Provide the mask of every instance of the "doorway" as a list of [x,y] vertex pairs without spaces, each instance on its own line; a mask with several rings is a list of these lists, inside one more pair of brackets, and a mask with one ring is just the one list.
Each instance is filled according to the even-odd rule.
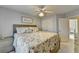
[[71,39],[75,40],[76,32],[77,34],[78,30],[77,23],[78,23],[76,18],[74,19],[69,19],[69,39]]

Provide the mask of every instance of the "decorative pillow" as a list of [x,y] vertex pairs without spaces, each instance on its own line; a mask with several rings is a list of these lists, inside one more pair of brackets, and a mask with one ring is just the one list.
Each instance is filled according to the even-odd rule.
[[39,30],[39,28],[35,27],[34,30],[34,32],[38,32]]
[[31,29],[27,29],[29,30],[25,30],[25,33],[32,33],[34,31]]
[[29,29],[33,31],[34,32],[35,32],[39,31],[38,27],[29,27]]

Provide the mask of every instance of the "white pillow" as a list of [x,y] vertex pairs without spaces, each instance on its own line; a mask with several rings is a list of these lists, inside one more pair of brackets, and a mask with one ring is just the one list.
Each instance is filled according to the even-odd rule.
[[30,33],[39,31],[38,27],[18,27],[16,28],[17,32],[18,33]]
[[29,29],[24,32],[26,33],[32,33],[34,31],[31,29]]
[[18,34],[19,33],[24,33],[29,30],[27,29],[29,28],[24,27],[17,27],[16,29]]

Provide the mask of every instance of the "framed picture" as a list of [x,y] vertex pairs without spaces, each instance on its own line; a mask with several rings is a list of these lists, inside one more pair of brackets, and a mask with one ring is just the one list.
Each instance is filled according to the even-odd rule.
[[32,18],[24,16],[22,16],[22,22],[25,23],[32,23],[33,19],[32,21]]

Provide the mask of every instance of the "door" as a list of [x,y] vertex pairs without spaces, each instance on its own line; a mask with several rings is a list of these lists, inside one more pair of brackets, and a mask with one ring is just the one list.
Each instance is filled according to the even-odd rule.
[[65,18],[61,18],[58,20],[59,24],[59,34],[61,38],[61,41],[68,41],[69,37],[69,23],[67,19]]
[[76,53],[79,53],[79,18],[77,18],[77,23],[76,21],[77,25],[76,27],[77,31],[75,34],[75,49],[74,49]]
[[69,39],[71,39],[75,40],[76,33],[78,32],[77,25],[77,19],[69,19]]

